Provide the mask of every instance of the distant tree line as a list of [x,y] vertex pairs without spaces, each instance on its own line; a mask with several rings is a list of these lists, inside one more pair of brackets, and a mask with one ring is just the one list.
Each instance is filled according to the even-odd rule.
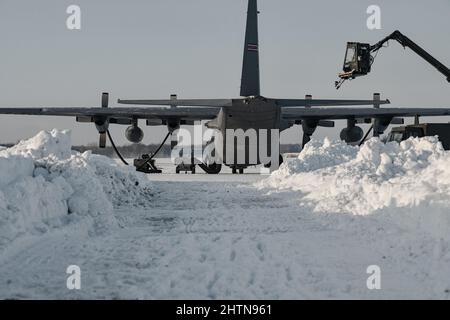
[[[124,158],[137,158],[144,154],[149,154],[153,153],[157,149],[159,145],[153,144],[148,145],[142,144],[129,144],[131,145],[119,146],[117,148]],[[116,154],[113,148],[109,146],[103,149],[99,148],[98,146],[92,145],[86,146],[73,146],[72,149],[82,153],[89,150],[94,154],[103,155],[108,157],[115,158]],[[158,155],[159,158],[165,158],[170,157],[171,152],[170,145],[164,145]]]
[[[147,144],[131,144],[133,145],[119,146],[118,149],[124,158],[137,158],[144,154],[152,154],[160,146],[156,144],[145,145]],[[90,150],[95,154],[104,155],[115,159],[116,155],[112,147],[108,147],[104,149],[102,149],[97,146],[90,145],[88,146],[75,146],[71,149],[81,152],[84,152]],[[298,153],[301,151],[301,147],[296,144],[287,144],[279,146],[281,153]],[[166,144],[162,148],[160,152],[158,153],[157,158],[170,158],[171,154],[171,150],[170,145]]]
[[[155,144],[145,145],[147,144],[129,144],[131,145],[119,146],[118,148],[119,152],[126,158],[137,158],[144,154],[149,154],[153,153],[157,149],[159,145]],[[108,157],[115,158],[116,155],[112,147],[108,147],[104,149],[102,149],[95,145],[89,145],[85,146],[73,146],[72,149],[82,153],[86,151],[91,150],[93,154],[103,155]],[[287,144],[279,146],[281,153],[297,153],[301,151],[301,147],[296,144]],[[170,158],[171,154],[171,150],[170,145],[166,144],[162,148],[157,157],[160,158]],[[1,146],[9,148],[15,144],[2,144]]]

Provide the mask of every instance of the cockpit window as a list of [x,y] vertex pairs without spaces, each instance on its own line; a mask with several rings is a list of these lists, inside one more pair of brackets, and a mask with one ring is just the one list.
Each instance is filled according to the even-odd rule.
[[353,62],[355,59],[356,52],[354,47],[349,47],[347,50],[347,52],[345,62],[347,65]]

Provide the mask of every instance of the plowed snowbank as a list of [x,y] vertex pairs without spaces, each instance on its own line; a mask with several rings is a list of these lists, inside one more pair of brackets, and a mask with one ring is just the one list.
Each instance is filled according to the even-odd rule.
[[87,152],[82,154],[71,151],[71,140],[69,131],[54,130],[50,132],[41,132],[31,139],[21,142],[12,148],[0,150],[0,248],[22,235],[31,235],[44,233],[51,229],[60,227],[70,223],[79,222],[86,227],[88,233],[100,232],[117,225],[113,209],[123,204],[128,206],[141,203],[151,197],[151,186],[147,180],[130,169],[117,165],[113,160]]
[[450,208],[450,153],[445,151],[436,137],[428,137],[421,139],[410,139],[399,144],[395,142],[386,144],[377,139],[372,139],[360,148],[347,145],[340,141],[311,141],[297,159],[293,159],[284,164],[270,177],[259,184],[259,186],[279,190],[291,190],[298,191],[300,202],[310,204],[314,212],[336,212],[349,213],[355,215],[367,215],[379,210],[387,210],[394,211],[399,208],[421,208],[425,212],[427,207],[440,208]]

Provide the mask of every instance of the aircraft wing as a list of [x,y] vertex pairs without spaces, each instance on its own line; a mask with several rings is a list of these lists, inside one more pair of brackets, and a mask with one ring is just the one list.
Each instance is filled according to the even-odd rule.
[[382,100],[378,101],[374,100],[336,100],[316,99],[312,99],[308,100],[304,99],[273,99],[276,103],[278,105],[282,107],[319,107],[342,106],[350,106],[379,105],[390,104],[390,100]]
[[[175,105],[175,106],[198,107],[225,107],[232,106],[233,101],[245,101],[247,98],[240,98],[236,99],[199,99],[167,100],[125,100],[119,99],[118,104],[133,105],[158,106],[170,106]],[[390,104],[390,100],[383,100],[379,101],[371,100],[337,100],[315,99],[305,100],[307,99],[268,99],[274,102],[281,107],[304,107],[308,106],[313,107],[342,106],[350,106],[379,105]]]
[[427,116],[450,116],[450,108],[382,108],[378,109],[374,108],[315,108],[311,109],[299,108],[287,108],[282,111],[282,118],[286,120],[328,119],[331,120],[348,119],[371,118],[385,118],[404,117]]
[[125,100],[119,99],[118,102],[119,104],[132,105],[157,106],[170,106],[174,105],[176,106],[197,107],[226,107],[232,105],[232,99],[189,99],[177,100],[179,99],[173,100]]
[[43,107],[39,108],[0,108],[0,114],[42,116],[57,116],[94,118],[95,117],[106,117],[120,119],[160,119],[164,120],[169,119],[192,120],[207,120],[214,119],[218,114],[221,109],[215,108],[134,108],[130,107],[124,108],[94,108],[72,107],[48,108]]

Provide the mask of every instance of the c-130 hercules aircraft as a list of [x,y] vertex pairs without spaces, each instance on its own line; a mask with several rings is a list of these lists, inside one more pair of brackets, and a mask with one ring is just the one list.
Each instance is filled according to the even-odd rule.
[[[229,161],[224,155],[226,151],[223,147],[227,144],[225,132],[229,129],[234,130],[276,130],[280,132],[296,125],[302,125],[304,135],[302,145],[308,142],[318,126],[331,127],[335,126],[333,120],[347,120],[347,127],[341,131],[341,138],[349,143],[355,143],[361,140],[364,134],[358,123],[372,123],[376,135],[382,134],[391,123],[397,123],[404,120],[396,117],[441,116],[450,115],[450,108],[431,109],[427,108],[379,108],[384,104],[390,104],[389,100],[383,100],[376,94],[372,100],[317,100],[307,95],[305,99],[275,99],[262,96],[260,90],[258,20],[257,0],[248,0],[247,19],[240,98],[230,99],[200,99],[180,100],[173,96],[168,100],[118,100],[119,104],[150,107],[108,107],[108,93],[103,94],[101,108],[0,108],[0,114],[52,116],[65,116],[76,117],[78,122],[94,123],[100,135],[100,146],[105,147],[109,124],[128,125],[125,135],[131,143],[140,143],[144,135],[138,124],[138,120],[143,119],[147,121],[147,125],[154,126],[166,125],[170,134],[184,125],[193,125],[196,121],[209,120],[206,126],[222,133],[223,141],[214,141],[215,148],[222,148],[222,163],[232,168],[234,173],[238,170],[242,173],[244,169],[252,165],[261,164],[258,156],[257,163],[251,163],[248,159],[240,164],[236,159]],[[209,164],[209,173],[220,173],[221,164]],[[236,154],[243,147],[233,140],[232,144]],[[364,106],[369,104],[372,108],[347,108],[351,106]],[[272,150],[269,137],[266,150]],[[255,149],[259,150],[260,146],[259,140]],[[248,147],[246,140],[244,148]]]

